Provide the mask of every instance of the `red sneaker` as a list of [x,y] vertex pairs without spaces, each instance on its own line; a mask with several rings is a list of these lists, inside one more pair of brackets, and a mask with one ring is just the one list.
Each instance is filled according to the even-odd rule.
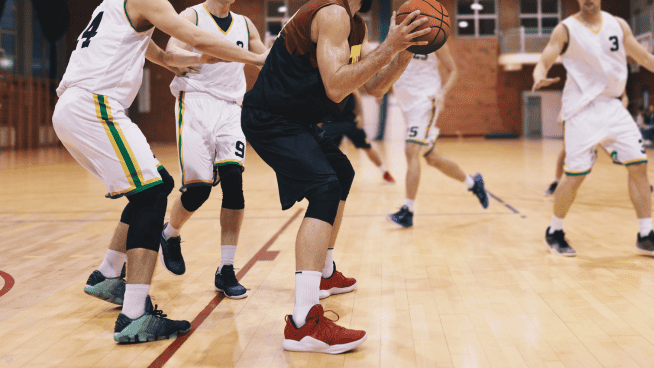
[[[284,332],[283,349],[291,351],[316,352],[320,353],[339,354],[353,349],[362,343],[367,339],[367,335],[365,331],[349,329],[339,326],[333,321],[325,317],[322,305],[317,304],[312,307],[307,316],[305,325],[297,329],[291,315],[286,316],[286,326]],[[339,315],[332,311],[335,315]]]
[[386,184],[394,184],[395,182],[394,178],[391,175],[388,171],[385,171],[383,175],[383,179],[388,183]]
[[334,262],[334,271],[331,277],[327,278],[321,278],[320,288],[319,293],[319,298],[322,299],[329,297],[331,295],[346,293],[353,291],[357,285],[356,279],[352,278],[346,278],[341,272],[337,271]]

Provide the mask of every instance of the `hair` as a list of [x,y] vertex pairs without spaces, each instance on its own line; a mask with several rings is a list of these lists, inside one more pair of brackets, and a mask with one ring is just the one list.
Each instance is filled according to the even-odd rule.
[[359,12],[362,13],[367,13],[372,8],[372,4],[373,0],[362,0],[361,6]]

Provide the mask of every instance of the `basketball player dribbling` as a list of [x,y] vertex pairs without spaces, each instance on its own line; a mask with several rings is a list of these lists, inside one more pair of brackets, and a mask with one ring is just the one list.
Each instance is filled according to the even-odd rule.
[[584,178],[590,171],[596,158],[595,147],[599,144],[609,153],[615,163],[624,165],[627,169],[629,193],[637,214],[639,230],[636,246],[640,253],[654,255],[654,233],[652,229],[650,186],[647,175],[647,156],[642,145],[642,137],[633,119],[618,98],[624,91],[628,74],[626,57],[630,56],[649,71],[654,71],[654,58],[636,40],[628,24],[622,19],[601,11],[601,0],[578,0],[580,11],[562,22],[555,29],[533,73],[535,90],[558,82],[560,78],[547,78],[547,73],[559,55],[567,72],[567,79],[563,94],[562,119],[564,123],[565,153],[565,175],[554,192],[554,211],[551,226],[546,230],[545,241],[552,254],[563,256],[575,256],[576,252],[568,243],[563,229],[564,219]]
[[[487,208],[489,203],[482,176],[478,173],[474,177],[465,173],[454,161],[440,153],[435,147],[439,132],[436,123],[439,115],[443,108],[446,97],[458,80],[458,69],[449,46],[446,44],[434,53],[425,55],[415,54],[404,72],[393,86],[394,95],[398,101],[404,116],[407,129],[405,153],[407,161],[406,186],[405,190],[406,196],[404,204],[399,211],[387,216],[390,221],[407,228],[413,226],[414,204],[419,186],[421,171],[420,154],[424,157],[428,165],[434,167],[447,176],[463,183],[477,196],[483,208]],[[442,86],[439,66],[442,62],[449,72],[446,83]]]
[[[169,222],[165,225],[161,238],[161,257],[165,268],[177,276],[185,273],[185,265],[180,246],[182,226],[209,197],[213,186],[218,185],[214,181],[214,168],[219,178],[223,195],[220,219],[221,231],[221,262],[216,272],[214,282],[216,288],[230,298],[237,299],[245,298],[247,294],[246,288],[239,284],[234,273],[234,259],[244,211],[244,200],[242,180],[245,151],[245,139],[241,127],[241,109],[239,105],[246,90],[246,83],[243,63],[232,63],[221,62],[209,65],[203,65],[197,74],[190,74],[183,78],[176,77],[171,84],[171,92],[177,97],[176,108],[178,155],[182,180],[181,195],[174,202]],[[264,54],[267,49],[262,43],[258,32],[249,18],[230,12],[230,5],[236,0],[209,0],[182,11],[180,15],[201,28],[234,44],[258,54]],[[196,51],[183,42],[171,37],[166,51],[174,54],[180,50]]]
[[357,281],[336,271],[332,253],[342,218],[344,206],[354,177],[354,171],[348,159],[317,126],[322,120],[341,110],[347,96],[363,85],[371,95],[378,97],[383,95],[406,67],[413,54],[403,51],[411,45],[426,45],[428,42],[413,42],[413,38],[429,33],[429,28],[414,32],[415,28],[426,23],[426,17],[411,23],[419,12],[414,12],[397,26],[393,14],[387,39],[373,52],[368,44],[366,25],[358,11],[368,11],[373,0],[311,0],[301,7],[284,27],[275,42],[252,90],[245,94],[242,116],[243,132],[255,151],[276,172],[282,210],[305,198],[310,202],[296,239],[295,303],[292,314],[286,317],[283,346],[285,350],[338,353],[353,349],[368,338],[365,332],[341,327],[325,317],[319,298],[355,290]]
[[53,116],[53,125],[60,140],[78,162],[104,183],[111,198],[126,196],[129,201],[130,221],[125,241],[128,263],[122,312],[118,317],[114,331],[114,340],[121,342],[143,342],[177,337],[190,331],[190,322],[167,319],[152,303],[149,296],[149,287],[156,262],[168,194],[157,168],[158,164],[142,132],[125,114],[125,109],[131,105],[140,87],[145,56],[152,47],[151,37],[155,26],[205,53],[170,59],[186,65],[199,65],[216,58],[261,65],[266,57],[254,54],[198,28],[178,15],[170,3],[164,0],[105,0],[94,11],[91,22],[78,40],[65,74],[57,91],[60,97]]

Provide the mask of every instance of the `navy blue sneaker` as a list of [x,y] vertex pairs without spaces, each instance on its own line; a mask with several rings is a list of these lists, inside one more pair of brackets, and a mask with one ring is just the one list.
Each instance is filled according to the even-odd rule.
[[654,231],[651,231],[646,237],[642,237],[638,232],[637,238],[637,242],[636,246],[639,253],[645,255],[654,256]]
[[565,238],[565,234],[563,230],[557,230],[550,234],[550,227],[548,227],[546,231],[545,243],[548,247],[551,253],[554,255],[569,257],[572,257],[576,256],[576,251],[570,246]]
[[413,227],[413,214],[407,206],[403,206],[398,212],[391,214],[387,215],[388,220],[406,228]]
[[226,297],[233,299],[240,299],[244,298],[248,296],[246,288],[241,285],[236,278],[233,265],[224,265],[221,270],[220,266],[215,275],[215,286],[217,290],[224,293]]
[[[175,275],[181,275],[185,273],[185,263],[181,251],[181,236],[173,237],[166,239],[162,231],[160,242],[160,261],[166,270]],[[170,223],[165,223],[164,230],[169,224]]]
[[481,174],[478,173],[473,177],[474,183],[473,187],[468,190],[471,191],[476,195],[484,209],[488,208],[489,204],[489,201],[487,193],[485,190],[483,178]]

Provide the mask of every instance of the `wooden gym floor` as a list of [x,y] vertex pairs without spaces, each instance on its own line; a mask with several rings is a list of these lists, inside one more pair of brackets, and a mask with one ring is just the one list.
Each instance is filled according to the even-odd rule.
[[[320,303],[340,314],[340,324],[368,331],[369,339],[354,352],[334,356],[282,351],[284,316],[292,311],[294,296],[294,239],[306,205],[303,201],[287,212],[280,211],[274,174],[249,148],[244,177],[246,209],[236,261],[242,284],[250,290],[248,299],[223,301],[213,288],[213,275],[220,259],[219,236],[220,193],[219,189],[183,230],[183,250],[188,272],[177,278],[157,266],[151,291],[157,305],[172,318],[194,320],[197,328],[187,339],[132,345],[117,345],[112,338],[114,322],[121,309],[82,293],[86,278],[100,264],[126,199],[105,200],[103,185],[74,162],[63,148],[24,152],[0,152],[0,367],[185,367],[189,366],[240,367],[654,367],[654,259],[635,254],[637,223],[627,192],[626,171],[602,155],[582,188],[566,222],[567,237],[578,252],[576,259],[551,256],[542,240],[550,220],[552,200],[542,194],[553,178],[555,159],[563,143],[559,140],[515,140],[501,141],[441,139],[437,146],[470,173],[482,172],[493,198],[486,211],[462,185],[424,166],[413,229],[398,229],[383,218],[403,203],[405,163],[401,138],[377,145],[398,182],[394,187],[383,184],[378,170],[347,142],[344,149],[358,170],[335,252],[336,268],[359,281],[356,292],[327,298]],[[153,145],[153,151],[179,181],[174,145]]]

